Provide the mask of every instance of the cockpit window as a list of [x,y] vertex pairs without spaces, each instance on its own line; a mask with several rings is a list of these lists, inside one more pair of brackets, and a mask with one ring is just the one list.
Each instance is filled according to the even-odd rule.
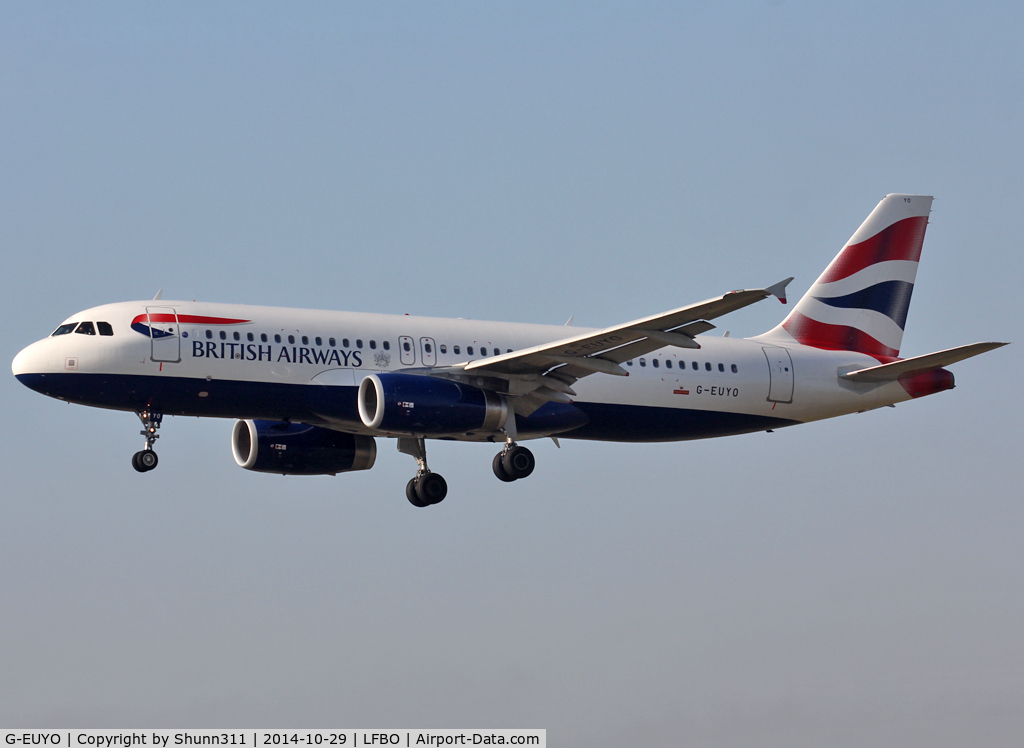
[[78,334],[95,335],[95,329],[93,323],[90,321],[80,322],[78,328],[74,331]]
[[98,331],[101,336],[113,336],[112,326],[107,322],[99,321],[101,322],[97,322]]
[[64,324],[58,327],[52,334],[52,336],[56,336],[68,334],[72,332],[78,323],[72,323]]

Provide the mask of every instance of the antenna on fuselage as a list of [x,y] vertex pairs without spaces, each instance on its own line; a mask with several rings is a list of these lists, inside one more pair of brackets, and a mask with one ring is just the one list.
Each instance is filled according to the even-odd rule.
[[160,289],[153,298],[153,300],[161,300],[162,296],[162,289]]

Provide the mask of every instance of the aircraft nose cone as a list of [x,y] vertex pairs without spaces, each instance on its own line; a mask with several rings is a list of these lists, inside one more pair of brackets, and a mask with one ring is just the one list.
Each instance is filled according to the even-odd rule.
[[12,361],[11,368],[17,380],[30,389],[39,393],[55,397],[60,396],[53,391],[53,378],[47,374],[50,367],[50,359],[55,352],[52,348],[51,341],[42,340],[28,346],[19,352]]
[[41,345],[37,342],[30,345],[19,352],[12,361],[11,368],[14,375],[24,383],[26,377],[45,373],[47,369],[47,359]]

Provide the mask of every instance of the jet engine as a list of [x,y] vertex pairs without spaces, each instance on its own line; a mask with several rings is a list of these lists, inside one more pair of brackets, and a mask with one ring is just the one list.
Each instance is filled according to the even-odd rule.
[[357,401],[360,419],[366,427],[382,432],[437,436],[496,431],[505,424],[508,414],[507,401],[498,394],[448,380],[433,377],[396,373],[381,373],[367,375],[360,383]]
[[231,438],[232,453],[237,464],[248,470],[286,475],[320,475],[370,469],[376,460],[376,445],[373,437],[354,435],[309,425],[260,420],[238,420],[234,425]]

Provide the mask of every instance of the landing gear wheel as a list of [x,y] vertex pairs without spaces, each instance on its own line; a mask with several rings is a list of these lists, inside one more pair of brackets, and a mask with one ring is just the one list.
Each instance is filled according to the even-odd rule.
[[530,450],[525,447],[515,445],[504,452],[501,460],[502,466],[508,475],[516,479],[526,478],[532,473],[535,467],[535,459]]
[[419,497],[416,488],[418,478],[413,478],[407,483],[406,490],[406,494],[407,498],[412,505],[418,508],[422,508],[427,506]]
[[440,503],[446,496],[447,492],[447,485],[445,480],[440,474],[434,473],[425,473],[416,480],[415,492],[420,499],[424,506]]
[[158,458],[155,452],[148,450],[144,450],[135,453],[132,458],[132,465],[137,472],[147,472],[155,468],[158,463]]
[[494,456],[492,463],[492,468],[495,475],[498,479],[504,482],[511,482],[517,479],[507,473],[503,465],[504,452],[500,452]]
[[398,452],[411,455],[416,460],[418,469],[416,477],[409,481],[406,488],[407,499],[416,507],[424,507],[439,503],[444,499],[447,493],[447,484],[443,477],[436,473],[432,473],[427,466],[426,458],[425,439],[421,437],[398,437]]

